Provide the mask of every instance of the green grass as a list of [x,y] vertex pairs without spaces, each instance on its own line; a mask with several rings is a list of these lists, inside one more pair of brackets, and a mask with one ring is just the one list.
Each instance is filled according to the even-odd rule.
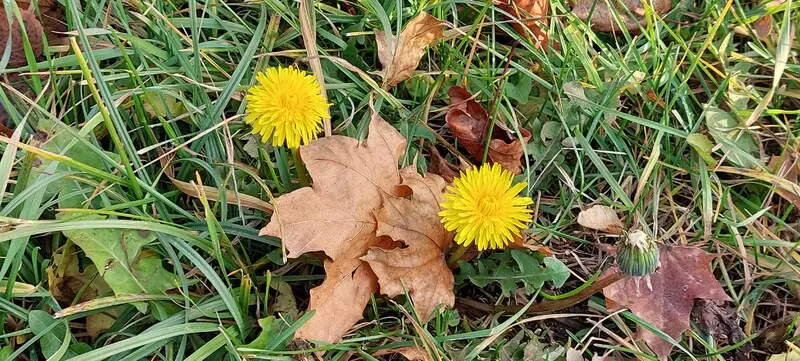
[[[291,152],[254,141],[244,120],[243,95],[258,71],[281,64],[311,69],[301,29],[299,2],[274,0],[246,2],[117,0],[81,2],[66,0],[63,4],[71,41],[51,39],[43,57],[22,68],[0,68],[3,76],[21,76],[35,92],[0,86],[0,100],[14,134],[0,139],[0,283],[5,291],[0,300],[0,358],[27,360],[186,360],[293,359],[323,350],[325,360],[400,358],[370,356],[383,349],[423,344],[434,360],[520,359],[526,348],[539,355],[577,348],[588,358],[610,352],[616,357],[657,359],[643,350],[632,349],[628,338],[641,320],[627,313],[606,316],[602,295],[550,315],[494,315],[462,305],[442,313],[423,326],[413,321],[409,301],[375,296],[364,312],[364,323],[337,345],[291,344],[292,334],[309,316],[275,309],[277,302],[305,311],[309,291],[324,277],[320,257],[306,256],[283,263],[279,239],[257,236],[270,214],[243,206],[224,193],[218,202],[181,193],[167,176],[268,200],[301,186]],[[444,121],[449,86],[465,83],[487,109],[497,91],[496,118],[513,128],[533,131],[520,179],[529,182],[528,193],[536,202],[536,219],[528,232],[569,267],[573,276],[562,289],[543,289],[546,294],[567,293],[610,263],[592,244],[610,241],[576,225],[577,212],[596,202],[622,210],[626,225],[650,230],[664,243],[690,244],[721,255],[712,266],[740,318],[744,336],[754,339],[752,356],[759,359],[786,351],[784,341],[797,342],[800,224],[799,195],[769,176],[791,179],[775,165],[800,163],[800,92],[797,36],[800,1],[773,7],[764,1],[683,1],[664,16],[651,16],[640,32],[596,33],[569,13],[570,3],[552,1],[547,32],[558,46],[540,50],[513,30],[503,10],[487,1],[362,0],[351,2],[324,1],[313,6],[317,50],[331,108],[333,133],[363,139],[370,116],[369,101],[410,140],[403,162],[427,169],[428,146],[435,145],[445,154],[455,143]],[[54,273],[72,243],[61,231],[102,228],[155,231],[158,239],[147,246],[175,276],[177,287],[167,295],[93,299],[90,303],[77,305],[91,288],[84,282],[71,287],[73,300],[56,300],[48,270]],[[388,91],[382,89],[373,29],[396,33],[422,10],[450,23],[445,40],[429,49],[413,78]],[[719,359],[745,346],[728,344],[696,329],[677,340],[685,352],[673,352],[674,360]],[[477,287],[457,276],[456,295],[491,305],[523,305],[537,293],[503,297],[498,286]],[[58,209],[81,209],[82,214],[106,215],[110,219],[55,221]],[[91,338],[85,326],[100,314],[114,317],[108,329]],[[266,344],[251,344],[262,331],[257,321],[274,315],[275,328]],[[754,35],[754,21],[771,15],[773,33],[762,40]],[[700,132],[715,146],[701,155],[686,137]],[[81,272],[92,263],[79,251],[75,258]],[[27,291],[14,291],[15,282]]]

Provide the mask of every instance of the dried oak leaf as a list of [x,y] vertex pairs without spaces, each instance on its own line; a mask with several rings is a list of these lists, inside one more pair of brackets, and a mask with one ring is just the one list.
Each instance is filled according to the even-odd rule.
[[623,230],[623,225],[613,208],[602,205],[595,205],[588,209],[581,211],[578,215],[577,221],[581,226],[611,234],[621,234]]
[[[10,24],[5,20],[0,20],[0,56],[4,56],[4,51],[10,35],[11,41],[10,55],[7,67],[18,67],[27,64],[22,37],[22,30],[16,17],[12,17],[12,23]],[[21,14],[25,29],[34,57],[42,56],[43,46],[42,34],[43,28],[33,11],[22,10]]]
[[378,221],[377,236],[389,236],[395,241],[404,243],[407,247],[388,250],[374,247],[361,259],[367,262],[378,277],[381,293],[392,297],[404,294],[408,291],[418,315],[424,323],[440,305],[453,306],[455,298],[453,291],[454,278],[444,259],[444,252],[452,244],[452,234],[445,230],[438,215],[442,192],[445,186],[444,180],[437,175],[429,174],[424,178],[416,172],[415,166],[408,166],[401,171],[404,186],[410,188],[412,194],[409,198],[393,197],[385,197],[384,207],[375,214]]
[[330,259],[325,261],[326,279],[320,286],[312,289],[309,308],[317,311],[296,333],[297,338],[335,343],[361,318],[365,306],[378,287],[376,276],[366,263],[358,259],[374,246],[392,247],[376,235],[377,224],[374,213],[382,207],[384,197],[399,195],[397,187],[401,180],[397,164],[405,149],[406,142],[399,132],[375,114],[369,126],[369,135],[363,145],[353,138],[342,136],[332,136],[315,141],[299,150],[313,181],[313,187],[303,188],[279,197],[275,201],[274,213],[269,223],[259,234],[280,237],[290,257],[316,251],[323,251]]
[[[621,31],[620,26],[614,14],[609,8],[609,4],[614,5],[617,13],[628,31],[638,31],[640,27],[646,25],[646,19],[644,19],[645,11],[641,0],[578,0],[572,9],[572,13],[581,20],[586,21],[591,13],[591,28],[596,31],[613,32]],[[671,9],[671,0],[652,0],[653,11],[660,15],[665,13]],[[636,17],[634,18],[628,15],[629,10]]]
[[[464,86],[453,86],[448,91],[451,107],[446,115],[445,119],[453,134],[473,158],[477,161],[482,159],[491,121],[487,111],[478,103],[474,99]],[[520,128],[524,140],[518,139],[514,132],[499,122],[495,122],[489,143],[488,161],[499,164],[518,175],[523,169],[521,160],[524,146],[532,136],[528,130]]]
[[[603,289],[609,313],[628,308],[633,314],[648,322],[674,339],[678,339],[683,331],[690,328],[689,320],[695,299],[729,300],[728,296],[710,270],[709,263],[716,256],[694,247],[673,246],[665,245],[660,249],[660,268],[649,276],[652,290],[645,286],[637,287],[631,284],[635,280],[626,278]],[[673,347],[671,343],[643,328],[638,328],[637,337],[647,342],[648,346],[661,360],[666,360]],[[606,272],[618,272],[615,267]]]
[[422,12],[408,23],[406,27],[401,32],[399,38],[391,35],[387,36],[383,31],[375,30],[379,59],[383,68],[381,72],[384,80],[383,84],[386,89],[390,88],[412,76],[425,52],[426,48],[443,37],[443,31],[445,23],[426,13]]
[[[539,26],[537,22],[547,24],[547,17],[549,10],[550,0],[495,0],[499,3],[499,7],[519,20],[519,22],[515,20],[511,24],[517,33],[531,39],[538,48],[545,50],[548,44],[549,37],[546,31]],[[531,31],[526,31],[526,27]]]

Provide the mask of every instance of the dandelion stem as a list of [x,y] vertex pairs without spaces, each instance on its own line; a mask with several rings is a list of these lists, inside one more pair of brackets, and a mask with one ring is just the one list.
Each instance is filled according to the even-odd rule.
[[461,259],[468,249],[469,248],[459,244],[457,247],[451,254],[447,261],[447,265],[453,270],[456,266],[457,262]]
[[307,170],[299,154],[299,150],[296,148],[292,148],[291,150],[293,158],[298,175],[298,179],[301,187],[305,187],[310,185],[309,179],[308,175]]

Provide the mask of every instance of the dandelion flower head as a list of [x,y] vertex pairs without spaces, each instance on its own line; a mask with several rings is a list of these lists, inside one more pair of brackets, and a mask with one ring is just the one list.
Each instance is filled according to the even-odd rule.
[[254,134],[260,134],[264,143],[272,136],[272,144],[277,147],[285,143],[288,148],[296,148],[316,138],[322,123],[322,119],[329,118],[328,110],[330,106],[322,95],[320,85],[313,76],[294,67],[272,67],[263,72],[257,74],[257,84],[251,87],[246,96],[247,102],[245,122],[252,125]]
[[526,183],[512,184],[513,174],[496,163],[491,165],[485,164],[478,169],[473,167],[461,173],[446,190],[439,215],[447,231],[456,231],[455,242],[466,247],[474,243],[479,250],[503,248],[514,242],[514,238],[520,234],[532,217],[531,212],[527,207],[533,202],[531,198],[517,195],[526,187]]

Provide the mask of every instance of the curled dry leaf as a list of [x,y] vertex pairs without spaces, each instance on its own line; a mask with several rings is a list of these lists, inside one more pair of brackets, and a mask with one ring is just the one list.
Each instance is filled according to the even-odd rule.
[[441,176],[446,182],[451,183],[458,174],[458,168],[454,165],[448,162],[439,152],[435,147],[431,146],[430,149],[430,158],[428,166],[428,171],[434,174]]
[[311,290],[310,308],[317,312],[296,333],[295,337],[335,343],[361,318],[364,307],[378,287],[376,276],[366,263],[359,259],[372,247],[379,246],[390,249],[390,245],[376,235],[377,223],[373,214],[382,207],[384,197],[397,196],[400,177],[397,164],[404,151],[406,142],[399,132],[375,114],[369,126],[369,135],[363,144],[352,138],[341,136],[326,137],[301,148],[300,153],[314,182],[312,187],[303,188],[277,198],[275,202],[275,211],[269,223],[259,234],[280,237],[290,257],[316,251],[323,251],[330,259],[325,261],[326,279],[320,286]]
[[434,146],[430,146],[430,159],[428,165],[428,172],[441,176],[447,183],[452,183],[453,179],[463,170],[469,169],[470,165],[463,159],[459,156],[459,166],[449,163],[439,152]]
[[757,20],[752,24],[752,28],[754,33],[758,38],[762,39],[766,39],[771,33],[773,24],[772,17],[770,14],[766,14]]
[[[727,301],[717,300],[697,299],[691,314],[692,321],[706,334],[713,336],[714,339],[719,341],[721,346],[728,346],[736,344],[748,337],[739,324],[740,318],[735,308],[731,307]],[[723,356],[728,360],[743,361],[752,359],[750,353],[753,347],[752,342],[748,341]]]
[[[709,268],[709,264],[716,256],[694,247],[670,246],[662,246],[660,252],[660,268],[650,276],[651,289],[643,285],[639,287],[632,284],[634,280],[630,278],[625,278],[603,289],[609,313],[628,308],[632,313],[648,322],[674,339],[678,339],[683,331],[689,329],[689,320],[695,299],[730,300]],[[637,334],[639,339],[645,340],[652,351],[662,360],[666,360],[673,347],[671,343],[644,328],[639,328]],[[606,272],[617,272],[616,266]]]
[[440,305],[453,306],[455,298],[453,291],[454,278],[445,261],[444,252],[452,244],[452,234],[445,230],[438,215],[440,203],[445,183],[441,177],[431,174],[424,178],[417,173],[414,166],[408,166],[401,171],[404,186],[410,188],[412,195],[408,198],[386,197],[384,207],[375,214],[378,221],[377,236],[389,236],[395,241],[404,243],[407,247],[388,250],[374,247],[361,259],[367,262],[378,277],[381,293],[392,297],[404,294],[408,291],[420,320],[425,322]]
[[547,32],[538,25],[537,22],[547,25],[547,15],[549,11],[550,0],[495,0],[503,10],[515,17],[515,21],[511,24],[517,33],[528,38],[541,49],[545,50],[548,44],[549,38]]
[[387,36],[383,31],[375,30],[376,41],[378,48],[378,56],[383,68],[382,73],[384,87],[388,89],[405,80],[410,78],[425,53],[426,48],[443,37],[443,31],[445,23],[426,13],[422,12],[408,23],[406,27],[400,33],[399,40],[393,36]]
[[[451,130],[460,143],[476,161],[482,160],[491,122],[487,111],[478,103],[474,99],[464,86],[454,86],[449,89],[451,107],[446,116],[446,121]],[[523,169],[521,160],[523,153],[523,148],[532,135],[528,130],[520,128],[524,140],[517,139],[515,133],[499,122],[495,122],[489,142],[488,160],[492,163],[497,163],[518,175]]]
[[401,347],[392,349],[386,349],[377,351],[372,355],[377,356],[381,356],[395,354],[399,354],[406,358],[407,360],[412,361],[429,361],[433,359],[430,356],[425,350],[418,346],[409,346],[405,347]]
[[786,186],[780,187],[782,186],[775,187],[775,192],[787,200],[795,204],[800,204],[800,187],[789,187],[793,184],[796,185],[800,184],[800,158],[787,154],[785,157],[773,156],[769,164],[768,168],[774,170],[775,176],[785,180]]
[[[236,192],[229,190],[225,190],[225,197],[228,204],[240,204],[245,207],[250,208],[257,209],[267,213],[272,213],[273,209],[272,205],[256,197],[249,195]],[[200,198],[201,194],[198,186],[194,183],[184,182],[168,176],[171,182],[183,193],[195,198]],[[202,186],[206,199],[216,202],[222,198],[220,190],[216,187]]]
[[624,227],[622,223],[613,208],[602,205],[595,205],[590,208],[579,213],[577,221],[581,226],[611,234],[617,235],[622,233]]
[[[632,31],[638,31],[640,27],[646,25],[645,10],[641,0],[578,0],[572,10],[572,13],[581,20],[586,21],[591,13],[591,28],[596,31],[614,32],[621,31],[620,26],[615,15],[609,8],[609,4],[615,5],[615,10],[627,30]],[[671,9],[671,0],[652,0],[651,4],[655,13],[661,15],[665,13]],[[634,17],[628,16],[628,11],[635,16]]]

